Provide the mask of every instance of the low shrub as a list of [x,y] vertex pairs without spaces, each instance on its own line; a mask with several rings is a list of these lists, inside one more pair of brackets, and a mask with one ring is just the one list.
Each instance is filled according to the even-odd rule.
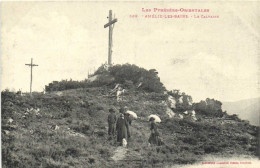
[[77,149],[73,147],[69,148],[65,150],[65,155],[66,157],[70,156],[75,157],[79,157],[80,155],[80,151]]

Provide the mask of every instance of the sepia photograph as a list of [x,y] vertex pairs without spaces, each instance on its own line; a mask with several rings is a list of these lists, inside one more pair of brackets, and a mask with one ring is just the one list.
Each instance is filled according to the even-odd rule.
[[211,168],[260,168],[260,22],[260,1],[212,1],[208,0],[196,1],[90,1],[4,1],[0,1],[1,78],[1,167],[6,168]]

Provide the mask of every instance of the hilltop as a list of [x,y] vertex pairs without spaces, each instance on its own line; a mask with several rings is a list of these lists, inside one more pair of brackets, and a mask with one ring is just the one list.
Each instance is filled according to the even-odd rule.
[[[7,91],[2,91],[2,159],[3,167],[105,167],[149,167],[153,166],[158,167],[180,164],[189,164],[202,160],[205,155],[216,155],[227,156],[242,155],[253,157],[257,156],[257,132],[259,127],[254,126],[236,116],[224,113],[221,108],[221,102],[213,99],[208,99],[199,103],[193,103],[191,96],[181,93],[177,90],[169,91],[165,89],[158,76],[156,70],[147,70],[131,65],[118,65],[109,71],[101,67],[93,76],[94,80],[88,80],[79,82],[71,81],[56,82],[48,87],[52,90],[45,93],[34,93],[32,98],[28,95],[20,95]],[[139,118],[134,120],[131,128],[132,138],[128,143],[127,149],[118,148],[113,140],[107,140],[107,124],[108,108],[118,109],[125,106],[138,114]],[[150,132],[147,117],[150,113],[159,115],[163,122],[159,124],[159,130],[163,142],[163,146],[148,146],[148,140]],[[119,103],[113,90],[118,83],[125,89],[122,99]],[[192,110],[196,112],[196,118],[189,115]],[[68,89],[68,85],[74,88],[76,84],[78,88]]]

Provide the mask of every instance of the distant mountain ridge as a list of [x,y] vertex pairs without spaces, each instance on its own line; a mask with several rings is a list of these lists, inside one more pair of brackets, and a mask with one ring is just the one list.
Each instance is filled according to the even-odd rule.
[[259,98],[255,98],[242,100],[233,102],[222,102],[222,108],[224,111],[226,110],[228,114],[237,114],[241,119],[248,120],[251,124],[259,126],[260,108],[260,96]]

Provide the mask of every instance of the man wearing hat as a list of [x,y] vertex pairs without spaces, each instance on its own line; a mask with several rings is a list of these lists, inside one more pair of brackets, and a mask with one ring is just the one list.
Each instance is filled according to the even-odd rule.
[[115,134],[115,126],[117,118],[115,114],[115,110],[112,108],[109,109],[110,114],[108,116],[108,128],[109,126],[108,130],[108,134],[109,136],[112,135],[114,136]]

